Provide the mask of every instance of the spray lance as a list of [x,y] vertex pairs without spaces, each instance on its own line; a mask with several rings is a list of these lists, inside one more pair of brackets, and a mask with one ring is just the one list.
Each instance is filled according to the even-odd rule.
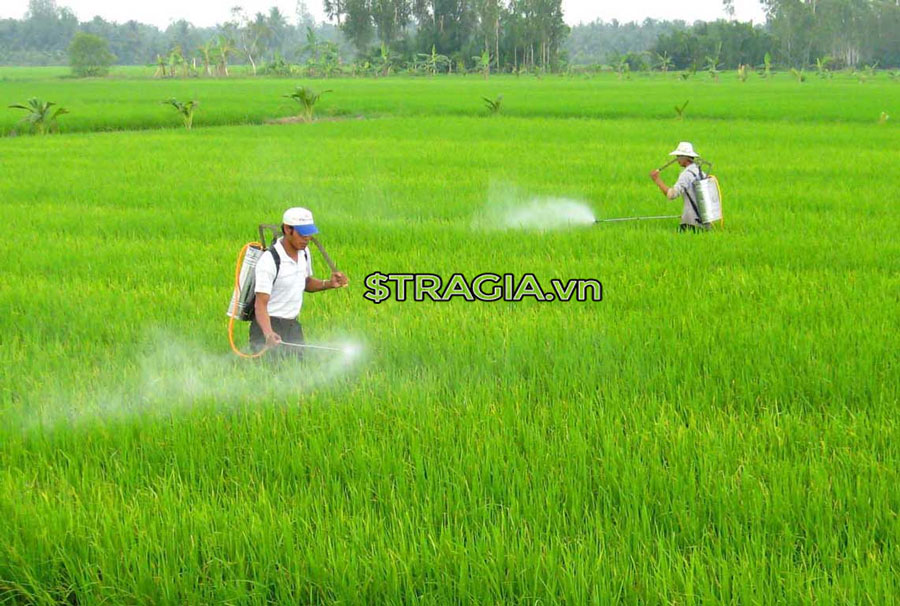
[[[273,246],[277,240],[280,226],[265,224],[259,224],[259,241],[246,243],[238,255],[236,264],[234,288],[231,301],[227,313],[229,317],[228,331],[231,348],[238,356],[246,358],[255,358],[265,354],[266,348],[255,354],[247,354],[240,351],[234,342],[233,331],[234,320],[249,321],[253,317],[255,298],[255,268],[264,251]],[[313,236],[309,239],[314,243],[324,258],[332,273],[336,273],[338,269],[335,263],[319,240]],[[282,342],[282,345],[304,348],[339,351],[347,353],[346,349],[322,346]],[[266,245],[266,231],[270,231],[272,235],[270,242]]]
[[[670,219],[677,218],[681,215],[664,215],[662,216],[644,216],[628,217],[605,219],[598,219],[594,221],[595,224],[599,223],[649,220]],[[674,158],[656,170],[660,172],[678,160]]]
[[[721,221],[721,213],[720,196],[718,184],[714,177],[703,178],[701,171],[701,181],[694,186],[695,191],[702,202],[700,216],[709,219],[706,223],[717,220]],[[681,215],[661,215],[659,216],[638,216],[595,220],[594,223],[653,220],[680,218]],[[677,156],[657,169],[659,173],[677,161]],[[701,159],[700,164],[705,164],[711,169],[713,164]],[[710,181],[715,188],[715,192],[711,191]],[[709,214],[703,213],[708,209]]]

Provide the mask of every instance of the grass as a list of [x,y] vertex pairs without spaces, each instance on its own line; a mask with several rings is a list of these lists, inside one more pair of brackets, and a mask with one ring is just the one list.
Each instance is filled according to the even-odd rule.
[[[744,85],[722,78],[712,118],[697,96],[684,123],[673,120],[670,99],[683,100],[682,83],[537,81],[426,80],[342,81],[323,103],[337,109],[406,103],[378,120],[82,134],[1,139],[4,238],[0,331],[0,598],[16,603],[401,603],[699,603],[890,603],[898,590],[898,361],[895,328],[900,320],[896,188],[883,174],[896,158],[895,127],[856,117],[894,93],[887,85],[858,87],[858,105],[828,104],[829,85],[810,81],[779,101],[790,121],[747,99]],[[229,355],[223,325],[235,253],[260,222],[276,222],[285,206],[297,203],[313,208],[325,245],[352,280],[348,290],[308,295],[302,315],[311,343],[351,337],[367,342],[368,357],[347,370],[315,357],[302,367],[250,365]],[[678,235],[668,222],[601,225],[549,233],[474,229],[473,222],[497,196],[563,196],[584,201],[601,217],[677,212],[646,176],[679,140],[689,140],[715,163],[724,194],[726,229],[701,236]],[[534,272],[540,279],[599,278],[605,286],[602,303],[370,303],[362,297],[364,276],[372,272]],[[579,111],[599,118],[607,85],[643,101],[617,118],[574,120]],[[130,99],[151,94],[158,82],[126,82],[120,111],[145,119]],[[479,96],[503,91],[505,114],[484,120]],[[207,83],[228,96],[279,82]],[[87,99],[93,83],[71,83]],[[214,100],[196,95],[212,115]],[[429,114],[428,100],[446,100]],[[540,105],[556,89],[558,101]]]
[[[334,90],[317,104],[317,112],[324,116],[396,116],[419,117],[436,115],[471,116],[484,115],[482,98],[504,95],[503,113],[508,116],[611,119],[620,118],[672,118],[673,99],[690,101],[687,117],[723,120],[742,119],[788,122],[846,121],[875,124],[883,111],[894,115],[900,98],[900,87],[883,74],[864,85],[847,74],[829,81],[815,80],[799,85],[786,73],[767,81],[753,75],[746,83],[739,83],[735,74],[722,74],[720,83],[698,76],[685,82],[672,75],[655,74],[621,82],[612,73],[593,78],[555,76],[543,78],[502,76],[479,82],[477,76],[430,78],[349,79],[309,80],[262,78],[159,80],[150,78],[62,79],[49,77],[37,78],[41,70],[32,67],[16,79],[16,72],[0,70],[0,99],[12,104],[33,96],[56,101],[73,112],[60,123],[66,132],[132,129],[170,128],[179,121],[159,103],[171,97],[199,100],[196,126],[254,124],[295,114],[296,106],[284,96],[301,84]],[[10,111],[0,113],[0,132],[7,135],[15,126],[16,116]]]

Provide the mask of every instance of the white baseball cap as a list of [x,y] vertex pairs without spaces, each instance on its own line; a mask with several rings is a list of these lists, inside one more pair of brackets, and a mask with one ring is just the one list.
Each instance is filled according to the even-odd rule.
[[693,158],[698,158],[699,154],[695,153],[693,146],[690,142],[686,142],[682,141],[684,142],[680,142],[675,150],[669,153],[670,156],[683,156]]
[[282,223],[293,228],[302,235],[309,236],[316,234],[318,230],[314,223],[312,213],[308,209],[300,207],[293,207],[286,210],[283,216]]

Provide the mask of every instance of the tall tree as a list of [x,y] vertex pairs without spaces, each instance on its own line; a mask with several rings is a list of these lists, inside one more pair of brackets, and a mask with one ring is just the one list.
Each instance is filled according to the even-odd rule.
[[358,53],[362,54],[366,52],[374,37],[374,29],[371,0],[344,0],[345,16],[341,29],[356,49]]
[[408,25],[411,15],[412,6],[409,0],[371,0],[371,12],[378,36],[385,45],[390,48]]

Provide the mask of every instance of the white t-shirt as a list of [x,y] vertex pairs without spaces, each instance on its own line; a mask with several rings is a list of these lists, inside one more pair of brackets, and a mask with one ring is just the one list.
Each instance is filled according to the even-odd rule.
[[270,251],[265,251],[258,261],[255,270],[255,292],[270,295],[267,307],[268,314],[273,317],[292,319],[298,317],[300,313],[307,277],[313,276],[311,258],[308,248],[300,251],[296,262],[287,254],[283,246],[282,239],[278,239],[274,247],[280,258],[280,267],[276,276],[276,268],[274,260]]

